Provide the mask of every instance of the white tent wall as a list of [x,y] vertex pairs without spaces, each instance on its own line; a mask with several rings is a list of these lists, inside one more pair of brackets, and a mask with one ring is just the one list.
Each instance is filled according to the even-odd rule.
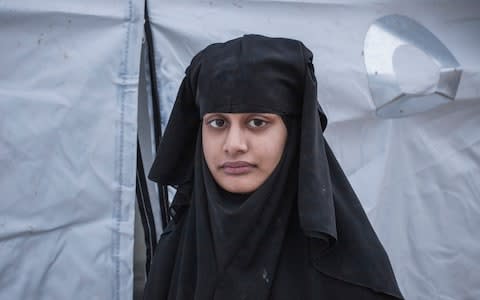
[[[480,62],[480,3],[475,0],[361,1],[347,0],[325,1],[211,1],[162,0],[148,2],[153,35],[158,88],[161,104],[162,121],[165,125],[184,71],[194,54],[212,42],[224,41],[249,32],[300,39],[314,52],[320,102],[330,118],[326,136],[349,178],[390,257],[405,299],[480,299],[480,237],[475,233],[480,224]],[[0,208],[0,299],[132,299],[136,143],[137,139],[137,103],[144,2],[139,0],[58,1],[0,0]],[[363,53],[365,36],[371,24],[380,17],[392,14],[405,15],[421,23],[443,42],[457,59],[463,71],[455,101],[425,112],[398,119],[381,119],[375,113],[375,102],[370,93]],[[397,57],[399,69],[413,88],[429,86],[431,77],[423,78],[418,63],[407,49]],[[140,119],[139,129],[144,137],[150,125]],[[151,200],[153,209],[158,215],[158,203],[155,195]],[[149,94],[147,75],[145,96],[141,96],[140,106]],[[147,103],[139,113],[152,115]],[[148,139],[142,147],[148,153]],[[144,161],[151,161],[153,156],[146,155]]]
[[0,299],[132,299],[132,283],[137,115],[137,90],[143,28],[144,1],[135,0],[115,1],[111,0],[91,1],[4,1],[0,2],[0,263]]
[[[211,43],[224,41],[249,33],[295,38],[303,41],[314,53],[314,61],[319,88],[319,101],[330,119],[326,136],[349,178],[390,257],[401,289],[407,299],[480,300],[480,237],[475,231],[480,225],[480,62],[480,3],[476,1],[355,1],[351,0],[335,1],[175,1],[148,1],[150,19],[152,23],[159,90],[162,109],[162,120],[166,122],[184,72],[194,54]],[[455,100],[425,112],[398,119],[382,119],[377,116],[375,103],[370,93],[364,59],[364,40],[370,25],[379,18],[390,14],[400,14],[416,20],[431,31],[455,56],[463,72]],[[417,57],[414,49],[407,47],[392,57],[397,68],[398,80],[406,80],[402,85],[415,90],[434,84],[430,81],[439,77],[438,71],[424,77],[424,57]]]

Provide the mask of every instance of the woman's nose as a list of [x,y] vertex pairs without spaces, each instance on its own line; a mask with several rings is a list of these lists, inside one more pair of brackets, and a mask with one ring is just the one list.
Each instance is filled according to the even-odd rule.
[[225,141],[223,148],[224,152],[229,153],[227,154],[233,155],[239,153],[243,153],[248,151],[248,147],[244,131],[241,127],[236,125],[232,125],[229,129],[226,136]]

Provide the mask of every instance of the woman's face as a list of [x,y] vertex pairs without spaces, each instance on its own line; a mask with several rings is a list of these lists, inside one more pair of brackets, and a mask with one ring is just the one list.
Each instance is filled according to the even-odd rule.
[[281,158],[287,137],[287,129],[281,117],[275,114],[263,113],[209,113],[204,116],[202,124],[202,141],[204,155],[209,169],[215,180],[224,190],[234,193],[249,193],[255,191],[271,174]]

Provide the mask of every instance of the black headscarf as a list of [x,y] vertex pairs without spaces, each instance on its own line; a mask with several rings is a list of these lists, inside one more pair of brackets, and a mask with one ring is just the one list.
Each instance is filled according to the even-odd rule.
[[[151,179],[161,183],[178,186],[178,190],[172,206],[177,215],[164,232],[158,245],[145,291],[145,299],[185,300],[190,299],[376,299],[401,298],[388,258],[370,225],[360,204],[323,136],[327,120],[317,101],[317,90],[312,61],[312,53],[299,41],[253,35],[247,35],[227,42],[211,45],[194,57],[181,84],[172,113],[150,174]],[[235,113],[253,112],[274,113],[282,116],[289,133],[281,160],[267,180],[255,191],[248,195],[235,195],[222,190],[215,182],[207,167],[202,150],[201,121],[204,114],[212,112]]]

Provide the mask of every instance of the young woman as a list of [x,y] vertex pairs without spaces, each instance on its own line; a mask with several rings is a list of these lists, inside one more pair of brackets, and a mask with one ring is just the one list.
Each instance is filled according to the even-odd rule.
[[194,57],[182,83],[166,130],[149,177],[163,184],[175,185],[178,189],[172,207],[173,219],[163,233],[158,245],[145,290],[145,299],[193,300],[278,299],[402,299],[386,253],[376,236],[359,202],[323,136],[327,120],[317,101],[317,89],[312,62],[312,53],[298,40],[249,35],[224,43],[210,45]]

